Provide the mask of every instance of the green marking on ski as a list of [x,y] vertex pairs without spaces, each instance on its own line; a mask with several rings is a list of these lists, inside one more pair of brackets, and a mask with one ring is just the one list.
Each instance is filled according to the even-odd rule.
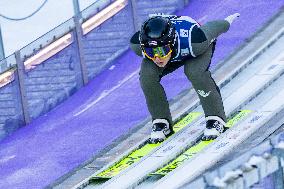
[[[164,176],[176,168],[180,165],[187,160],[191,158],[196,154],[202,150],[207,146],[215,140],[211,140],[209,141],[201,141],[187,150],[170,163],[155,172],[149,174],[149,176],[160,175],[160,176]],[[227,122],[227,127],[229,127],[229,128],[233,126],[237,123],[245,118],[248,114],[252,112],[251,110],[242,110],[240,112]]]
[[[109,179],[120,173],[120,172],[128,167],[134,163],[137,162],[143,157],[151,152],[152,150],[161,145],[161,143],[156,144],[152,144],[146,143],[145,145],[140,148],[133,151],[125,157],[105,170],[93,177],[91,180],[102,179]],[[191,123],[201,115],[203,113],[197,112],[192,112],[179,121],[173,126],[173,130],[176,132],[180,131],[180,130],[186,126]]]

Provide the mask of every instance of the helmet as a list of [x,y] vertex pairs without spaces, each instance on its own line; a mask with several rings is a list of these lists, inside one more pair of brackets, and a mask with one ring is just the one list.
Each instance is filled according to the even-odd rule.
[[164,57],[168,56],[172,51],[174,45],[175,39],[175,31],[174,27],[169,18],[160,16],[156,16],[149,19],[145,21],[141,28],[140,34],[139,37],[141,48],[143,52],[148,58],[153,59],[156,57],[154,56]]
[[141,28],[140,34],[139,38],[141,46],[148,47],[153,47],[162,46],[170,44],[172,46],[173,46],[175,37],[175,31],[173,25],[168,17],[157,16],[149,19],[145,21]]

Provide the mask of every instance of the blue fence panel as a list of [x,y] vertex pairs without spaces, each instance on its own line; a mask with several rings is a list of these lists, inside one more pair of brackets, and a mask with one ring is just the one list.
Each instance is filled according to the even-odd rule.
[[34,69],[25,73],[25,83],[27,95],[28,105],[29,110],[31,118],[35,118],[49,111],[61,102],[63,101],[75,92],[79,88],[80,84],[77,80],[76,74],[78,74],[77,67],[79,61],[76,44],[72,43],[67,47],[50,58],[40,64]]
[[268,176],[263,179],[258,183],[253,185],[251,188],[254,189],[275,189],[274,183],[273,174],[272,174]]
[[86,34],[83,38],[84,51],[85,59],[88,71],[88,77],[92,78],[96,75],[112,62],[113,58],[114,59],[124,52],[128,48],[131,35],[134,33],[134,28],[132,20],[132,14],[130,4],[128,4],[118,13],[103,23],[98,27]]
[[24,122],[22,109],[20,101],[19,89],[19,85],[17,79],[16,72],[16,68],[12,66],[16,64],[15,56],[13,54],[0,62],[0,65],[5,65],[5,68],[9,70],[7,71],[6,69],[5,75],[1,75],[0,86],[1,86],[0,91],[0,140],[2,139],[11,133],[15,130],[24,125]]
[[1,88],[0,95],[0,140],[2,139],[18,127],[19,124],[15,124],[15,120],[17,122],[16,120],[20,120],[21,119],[17,118],[16,112],[16,106],[14,98],[13,90],[15,86],[15,82],[13,82]]

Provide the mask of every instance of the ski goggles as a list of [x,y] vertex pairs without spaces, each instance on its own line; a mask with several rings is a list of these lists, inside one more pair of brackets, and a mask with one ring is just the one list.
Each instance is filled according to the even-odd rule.
[[172,51],[171,47],[169,46],[171,45],[164,45],[166,46],[156,47],[145,47],[144,46],[143,51],[146,57],[150,59],[154,59],[156,57],[163,58],[167,58],[165,57],[169,56]]

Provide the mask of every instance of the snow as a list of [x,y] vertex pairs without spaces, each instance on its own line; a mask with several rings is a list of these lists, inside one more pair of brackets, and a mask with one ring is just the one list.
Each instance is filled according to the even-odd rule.
[[223,178],[219,179],[221,178],[216,177],[214,180],[214,186],[220,187],[222,188],[226,187],[226,183],[227,181],[232,179],[236,179],[241,175],[242,175],[243,172],[239,169],[235,169],[237,170],[231,171],[226,172],[226,173]]
[[247,163],[247,164],[252,165],[256,165],[260,163],[264,160],[262,157],[258,156],[252,156]]
[[282,141],[280,142],[276,145],[276,148],[284,149],[284,141]]

